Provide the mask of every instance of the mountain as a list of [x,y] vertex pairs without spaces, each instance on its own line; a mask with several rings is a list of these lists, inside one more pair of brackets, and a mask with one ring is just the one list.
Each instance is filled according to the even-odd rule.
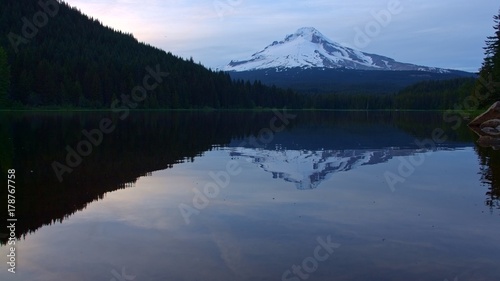
[[259,52],[246,59],[232,61],[223,68],[236,80],[260,81],[264,84],[287,88],[303,93],[372,94],[396,93],[406,87],[422,81],[433,80],[445,80],[464,77],[475,77],[475,74],[454,70],[423,66],[399,62],[391,58],[379,55],[366,53],[344,46],[329,39],[314,28],[310,27],[299,28],[294,34],[286,36],[283,41],[276,41]]
[[432,67],[421,66],[407,63],[398,62],[391,58],[379,55],[366,53],[344,46],[329,39],[313,27],[304,27],[299,29],[293,34],[288,35],[281,41],[275,41],[261,51],[254,54],[247,59],[232,61],[224,68],[227,71],[244,71],[275,68],[281,69],[300,68],[354,69],[359,70],[380,70],[403,71],[422,71],[436,73],[449,73],[450,70]]

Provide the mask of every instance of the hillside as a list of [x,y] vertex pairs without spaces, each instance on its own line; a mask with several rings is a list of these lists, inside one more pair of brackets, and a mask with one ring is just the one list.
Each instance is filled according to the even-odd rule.
[[290,88],[298,92],[306,94],[321,94],[325,93],[329,94],[333,93],[340,94],[380,94],[395,93],[406,87],[422,81],[437,80],[446,80],[464,77],[474,77],[475,75],[467,72],[451,71],[446,73],[426,72],[414,70],[410,71],[370,70],[342,69],[316,68],[301,68],[297,67],[288,69],[263,69],[244,71],[239,72],[233,71],[229,72],[232,78],[253,81],[257,80],[266,85],[275,85],[279,87]]
[[[148,90],[143,100],[144,93],[140,93],[140,100],[126,106],[138,108],[198,108],[211,107],[215,108],[250,107],[298,106],[302,102],[294,100],[297,96],[279,89],[263,86],[258,83],[233,82],[228,74],[210,70],[190,60],[185,60],[152,46],[140,42],[131,35],[106,27],[96,19],[91,18],[62,2],[48,1],[53,6],[41,7],[38,0],[3,1],[0,16],[0,31],[9,36],[0,36],[0,45],[6,51],[10,68],[10,85],[3,97],[7,102],[7,106],[55,106],[109,108],[115,101],[121,104],[122,95],[130,96],[135,87],[144,85],[144,78],[155,71],[157,80],[148,80],[149,84],[155,85],[154,89]],[[34,19],[39,26],[33,24],[34,14],[45,15]]]

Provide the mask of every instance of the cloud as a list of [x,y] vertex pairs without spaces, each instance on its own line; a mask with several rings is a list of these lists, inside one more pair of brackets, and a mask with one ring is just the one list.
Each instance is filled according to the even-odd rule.
[[437,2],[433,0],[359,0],[355,1],[315,0],[276,1],[248,0],[211,0],[207,1],[195,0],[113,0],[101,1],[67,0],[70,4],[79,8],[85,13],[100,20],[105,24],[120,30],[133,33],[138,39],[184,57],[192,57],[210,67],[222,66],[231,60],[246,57],[303,26],[313,26],[335,41],[352,46],[356,28],[362,29],[375,20],[373,14],[386,10],[394,1],[399,2],[403,9],[401,13],[392,15],[390,24],[383,26],[379,34],[362,51],[390,56],[398,60],[419,64],[442,67],[454,66],[467,70],[479,68],[483,57],[482,47],[487,36],[493,34],[493,16],[499,8],[499,4],[491,0],[483,1],[481,5],[468,1],[445,0]]

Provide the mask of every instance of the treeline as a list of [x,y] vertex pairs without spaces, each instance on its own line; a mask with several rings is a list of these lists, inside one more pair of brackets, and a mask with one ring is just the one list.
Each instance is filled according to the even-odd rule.
[[395,95],[393,108],[404,109],[453,109],[457,105],[463,104],[465,99],[473,93],[476,79],[472,78],[457,78],[459,79],[446,80],[428,81],[420,82],[405,88]]
[[500,100],[500,34],[500,9],[499,13],[493,17],[494,21],[494,35],[487,37],[485,51],[485,57],[479,73],[480,77],[476,83],[476,96],[483,97],[487,97],[480,100],[483,106],[489,106],[494,102]]
[[306,104],[312,108],[345,109],[362,109],[366,110],[379,109],[399,109],[424,110],[433,109],[437,110],[452,109],[463,102],[465,98],[473,93],[476,79],[472,78],[456,78],[458,79],[443,80],[422,81],[407,87],[395,94],[378,95],[364,94],[353,95],[341,94],[330,94],[316,95]]
[[340,68],[336,69],[313,68],[303,69],[297,66],[296,68],[284,69],[280,70],[274,69],[267,69],[238,72],[230,72],[232,79],[241,79],[253,81],[259,80],[266,85],[274,85],[281,87],[290,88],[300,93],[309,94],[380,94],[395,93],[408,86],[422,81],[431,80],[446,80],[465,77],[476,77],[471,73],[451,70],[445,73],[438,73],[418,71],[398,71],[380,70],[376,71],[370,70],[361,70]]

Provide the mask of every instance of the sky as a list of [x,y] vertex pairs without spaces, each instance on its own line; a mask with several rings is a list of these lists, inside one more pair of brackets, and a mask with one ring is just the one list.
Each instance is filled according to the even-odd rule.
[[103,24],[134,35],[139,40],[185,58],[191,58],[212,69],[221,68],[231,61],[244,59],[261,50],[274,41],[279,41],[302,27],[314,27],[331,40],[365,52],[387,56],[402,62],[475,72],[480,68],[484,55],[485,38],[493,34],[493,16],[499,13],[500,3],[496,0],[471,1],[467,0],[277,0],[270,1],[255,0],[65,0],[71,5],[76,7],[89,16],[99,19]]

